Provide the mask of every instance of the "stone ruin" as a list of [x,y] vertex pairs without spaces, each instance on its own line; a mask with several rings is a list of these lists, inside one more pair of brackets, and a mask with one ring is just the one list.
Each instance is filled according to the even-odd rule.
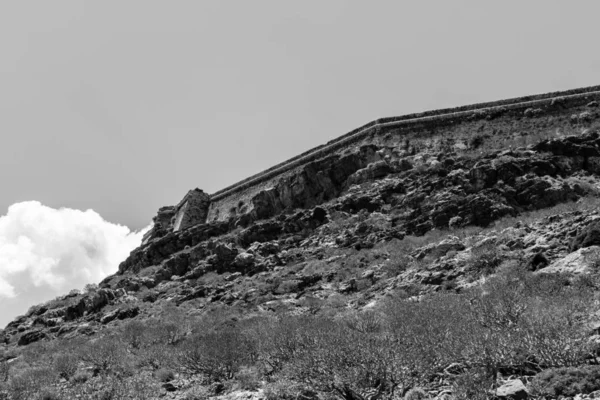
[[142,244],[146,244],[150,240],[154,238],[161,237],[170,232],[174,232],[182,230],[195,225],[205,223],[208,215],[208,209],[210,205],[210,196],[200,189],[196,188],[187,193],[177,206],[171,206],[161,207],[156,215],[153,219],[154,224],[151,230],[146,233],[143,238]]

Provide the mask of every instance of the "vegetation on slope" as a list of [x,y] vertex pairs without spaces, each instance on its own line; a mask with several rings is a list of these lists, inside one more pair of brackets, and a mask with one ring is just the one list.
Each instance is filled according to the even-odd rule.
[[[425,387],[434,391],[451,390],[457,398],[486,398],[495,386],[497,377],[513,375],[532,377],[538,392],[570,393],[577,378],[586,392],[600,389],[596,367],[572,368],[595,364],[599,346],[589,339],[588,315],[597,311],[596,280],[585,278],[573,280],[559,274],[534,274],[517,265],[504,267],[493,278],[460,294],[443,292],[424,296],[418,300],[392,295],[378,305],[363,311],[345,310],[331,317],[322,314],[290,316],[286,314],[258,315],[242,319],[224,310],[193,320],[187,319],[176,309],[167,310],[165,318],[145,322],[131,321],[94,337],[34,343],[24,348],[17,359],[9,364],[3,362],[2,388],[11,399],[50,398],[70,399],[79,396],[102,399],[119,398],[149,399],[160,391],[161,385],[174,379],[191,387],[200,385],[206,388],[205,396],[229,389],[252,390],[263,387],[267,399],[296,398],[299,393],[315,393],[347,400],[362,399],[374,391],[389,396],[403,396],[410,388]],[[556,387],[569,374],[575,377]],[[191,393],[180,398],[201,398]]]

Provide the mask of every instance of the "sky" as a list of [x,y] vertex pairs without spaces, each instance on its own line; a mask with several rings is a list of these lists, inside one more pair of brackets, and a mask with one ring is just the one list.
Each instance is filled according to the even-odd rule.
[[211,193],[377,118],[519,96],[600,84],[600,54],[597,50],[597,20],[600,4],[594,0],[571,2],[544,0],[490,2],[457,0],[445,1],[239,0],[204,1],[194,0],[44,0],[16,1],[0,0],[0,327],[31,306],[114,273],[122,259],[138,245],[142,233],[160,206],[176,204],[188,190],[197,187]]

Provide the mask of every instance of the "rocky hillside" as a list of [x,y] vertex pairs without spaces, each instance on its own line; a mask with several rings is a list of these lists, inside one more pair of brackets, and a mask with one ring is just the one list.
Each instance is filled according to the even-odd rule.
[[[431,396],[460,398],[530,396],[552,397],[555,376],[572,374],[583,383],[574,390],[564,382],[556,395],[584,395],[600,388],[595,349],[596,275],[600,259],[600,133],[594,126],[598,105],[591,103],[577,135],[561,136],[550,126],[543,132],[503,141],[501,149],[492,139],[474,133],[465,146],[414,146],[404,143],[370,143],[309,163],[255,196],[246,208],[241,207],[227,219],[203,223],[209,197],[198,189],[189,192],[179,205],[160,209],[142,245],[120,264],[118,272],[98,284],[31,308],[26,315],[16,318],[0,333],[6,376],[0,367],[0,392],[17,398],[19,378],[60,362],[57,353],[84,354],[72,361],[72,370],[44,383],[58,398],[91,398],[115,385],[124,387],[142,381],[155,392],[133,397],[137,389],[112,398],[203,398],[219,395],[233,397],[370,399],[369,389],[382,396]],[[104,338],[121,343],[120,353],[136,366],[125,375],[112,360],[101,365],[89,354],[108,352]],[[468,337],[471,343],[451,344],[462,350],[438,352],[423,336],[446,329],[449,337]],[[261,336],[274,343],[288,334],[313,337],[310,342],[288,342],[289,357],[264,350]],[[489,336],[497,343],[521,343],[524,347],[486,348],[488,359],[473,356],[486,353],[468,346]],[[157,343],[141,338],[159,325],[167,338],[154,362],[147,359]],[[337,360],[339,371],[307,351],[321,339],[325,340],[317,353]],[[203,365],[235,350],[235,362],[212,368]],[[434,310],[442,310],[456,322],[427,332],[427,324],[447,319]],[[392,361],[378,351],[405,346],[407,350]],[[325,331],[349,336],[350,350],[326,335]],[[402,330],[399,319],[416,329],[403,339],[393,336]],[[540,315],[550,315],[534,327],[541,337],[524,335]],[[40,385],[22,385],[24,396],[41,393]],[[479,325],[480,332],[460,332],[457,327]],[[507,320],[482,321],[493,316],[492,307]],[[543,336],[539,326],[551,327],[556,335]],[[397,361],[408,354],[417,355],[408,365]],[[490,304],[483,302],[485,292],[498,297]],[[566,321],[565,303],[576,320]],[[512,301],[510,310],[494,308]],[[314,375],[309,374],[312,365],[320,365]],[[397,314],[418,306],[412,314]],[[240,350],[241,342],[254,350]]]

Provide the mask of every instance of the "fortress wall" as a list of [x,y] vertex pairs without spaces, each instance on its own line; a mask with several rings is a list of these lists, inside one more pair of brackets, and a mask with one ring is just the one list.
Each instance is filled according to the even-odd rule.
[[[370,143],[398,143],[407,139],[430,143],[450,138],[454,141],[466,141],[475,134],[494,136],[528,134],[539,130],[558,129],[562,135],[572,133],[580,127],[571,120],[571,115],[580,113],[586,110],[586,104],[593,100],[600,100],[600,86],[591,87],[504,100],[425,112],[396,117],[382,118],[371,122],[341,136],[323,145],[316,147],[288,160],[221,190],[211,195],[211,203],[208,213],[208,221],[229,219],[231,210],[249,202],[259,192],[274,186],[279,179],[290,175],[307,164],[332,154],[347,151],[361,144]],[[538,110],[533,112],[526,113],[527,109]]]

